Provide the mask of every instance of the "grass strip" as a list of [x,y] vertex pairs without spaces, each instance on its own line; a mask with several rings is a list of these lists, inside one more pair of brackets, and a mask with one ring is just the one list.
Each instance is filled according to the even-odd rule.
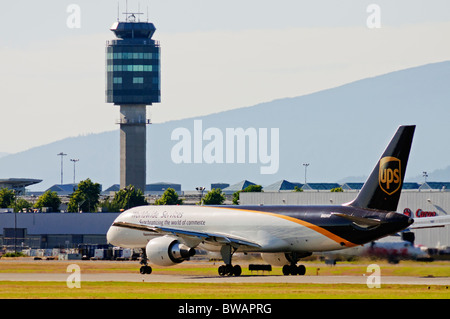
[[68,288],[65,282],[5,282],[0,282],[0,299],[7,299],[149,299],[450,299],[450,290],[445,286],[407,285],[384,285],[380,288],[369,288],[365,285],[353,284],[302,284],[280,283],[272,284],[264,283],[258,284],[254,283],[248,284],[226,283],[222,284],[204,283],[168,283],[124,282],[82,282],[81,288]]

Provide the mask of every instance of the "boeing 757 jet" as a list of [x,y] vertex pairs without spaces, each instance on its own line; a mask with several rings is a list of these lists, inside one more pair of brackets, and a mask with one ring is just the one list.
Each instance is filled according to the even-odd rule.
[[[152,269],[148,264],[163,266],[171,266],[187,260],[195,254],[195,248],[219,252],[224,263],[218,270],[221,276],[238,276],[242,273],[240,265],[232,265],[232,257],[235,252],[259,252],[264,260],[273,266],[283,266],[284,275],[305,275],[305,267],[297,264],[300,259],[309,256],[314,252],[332,251],[364,244],[403,230],[413,223],[413,219],[395,212],[398,204],[414,133],[416,126],[400,126],[390,142],[356,198],[351,202],[341,205],[315,206],[166,206],[142,206],[129,209],[118,216],[108,231],[107,236],[108,242],[116,246],[131,248],[142,248],[143,253],[141,274],[151,273]],[[355,153],[349,156],[359,156]]]

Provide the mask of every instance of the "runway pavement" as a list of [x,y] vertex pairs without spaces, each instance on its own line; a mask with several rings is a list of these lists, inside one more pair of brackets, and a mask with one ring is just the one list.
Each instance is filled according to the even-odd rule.
[[[123,282],[162,282],[173,283],[177,282],[186,283],[295,283],[336,284],[344,283],[349,284],[367,284],[367,276],[293,276],[271,275],[257,275],[233,277],[207,276],[185,275],[163,275],[157,274],[145,275],[129,273],[91,273],[85,274],[81,273],[81,281],[100,281]],[[381,276],[381,285],[386,284],[419,285],[441,285],[450,286],[450,277],[424,277],[402,276]],[[0,273],[0,281],[66,281],[71,274],[59,273]]]

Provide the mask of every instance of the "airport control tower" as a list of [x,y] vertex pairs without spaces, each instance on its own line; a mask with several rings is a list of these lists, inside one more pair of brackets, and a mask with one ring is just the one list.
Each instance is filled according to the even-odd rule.
[[116,21],[111,28],[117,38],[107,42],[106,49],[106,102],[120,106],[120,118],[118,122],[120,126],[120,187],[123,188],[129,185],[133,185],[144,192],[146,183],[146,125],[151,123],[146,114],[146,106],[160,101],[160,50],[159,43],[151,39],[156,29],[152,23],[136,21],[136,16],[140,13],[126,13],[126,21]]

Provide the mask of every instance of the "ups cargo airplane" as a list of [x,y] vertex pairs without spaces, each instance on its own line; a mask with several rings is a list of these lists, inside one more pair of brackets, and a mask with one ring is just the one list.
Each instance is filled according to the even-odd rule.
[[235,252],[259,252],[266,262],[275,266],[281,266],[285,275],[304,275],[306,270],[303,265],[296,265],[300,259],[309,256],[314,252],[332,251],[364,244],[403,230],[413,223],[413,219],[396,212],[413,137],[415,126],[400,126],[356,198],[351,202],[342,205],[320,206],[173,206],[143,206],[130,209],[119,215],[107,232],[107,241],[113,245],[128,248],[142,248],[143,252],[141,274],[150,274],[152,270],[148,263],[161,266],[171,266],[187,260],[195,254],[195,247],[220,253],[225,264],[219,267],[218,271],[221,276],[238,276],[242,273],[239,265],[232,265],[232,257]]

